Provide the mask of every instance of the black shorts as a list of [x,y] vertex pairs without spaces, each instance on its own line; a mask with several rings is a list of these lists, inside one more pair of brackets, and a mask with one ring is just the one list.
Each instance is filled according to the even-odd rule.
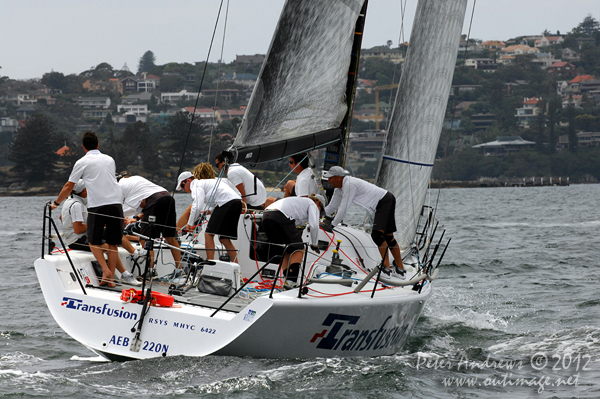
[[70,249],[75,250],[80,250],[84,251],[91,252],[88,241],[87,240],[87,236],[85,235],[81,237],[78,240],[73,243],[68,245]]
[[213,211],[210,218],[205,233],[218,235],[222,238],[226,238],[234,240],[237,240],[238,223],[242,208],[242,200],[234,199],[221,206],[217,206]]
[[110,245],[121,245],[123,233],[123,212],[121,204],[111,204],[92,208],[88,208],[87,231],[88,242],[93,245],[101,245],[103,240],[104,228],[106,225],[106,243]]
[[287,249],[286,253],[290,253],[296,250],[300,250],[304,248],[303,241],[299,230],[295,225],[294,221],[285,216],[283,213],[277,210],[271,210],[263,212],[262,226],[270,242],[278,244],[290,244]]
[[377,205],[373,223],[373,230],[383,230],[385,234],[392,233],[396,231],[395,216],[396,198],[389,192],[387,192]]
[[[148,237],[153,238],[165,237],[176,237],[176,217],[175,200],[168,192],[164,191],[152,195],[146,199],[146,204],[143,210],[143,216],[141,220],[141,234]],[[157,217],[152,228],[148,222],[149,216]]]

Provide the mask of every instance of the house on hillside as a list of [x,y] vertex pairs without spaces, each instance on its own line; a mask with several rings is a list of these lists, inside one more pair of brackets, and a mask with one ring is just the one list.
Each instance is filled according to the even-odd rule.
[[187,112],[190,114],[194,113],[194,116],[201,119],[204,123],[208,125],[212,125],[216,126],[217,124],[216,120],[215,111],[211,108],[198,108],[194,109],[194,107],[186,107],[180,110],[183,112]]
[[516,56],[528,54],[533,54],[541,52],[539,49],[525,45],[511,45],[500,50],[500,58],[497,63],[508,65],[513,63]]
[[521,127],[528,128],[530,123],[534,122],[542,110],[538,107],[539,99],[535,97],[531,98],[524,98],[523,104],[521,108],[517,108],[515,116],[517,118],[517,122]]
[[124,112],[128,114],[132,114],[137,116],[142,115],[147,115],[150,113],[148,109],[148,105],[146,104],[123,104],[117,106],[117,112]]
[[111,103],[110,97],[83,97],[79,96],[74,100],[77,105],[87,109],[107,109],[110,107]]
[[594,80],[594,76],[590,75],[578,75],[570,81],[569,80],[568,85],[567,94],[580,94],[581,92],[581,87],[583,82]]
[[498,69],[498,64],[493,59],[489,58],[472,58],[465,61],[465,67],[469,67],[485,72],[496,72]]
[[496,52],[506,47],[506,44],[502,41],[494,40],[490,40],[482,43],[481,46],[482,49],[487,50],[491,52]]
[[387,46],[377,46],[367,49],[362,49],[360,56],[363,58],[378,58],[387,60],[396,64],[403,62],[405,53],[404,46],[395,48],[391,48]]
[[224,82],[231,82],[251,88],[255,85],[258,76],[253,74],[239,74],[235,73],[222,75],[220,80]]
[[538,66],[542,69],[546,69],[548,68],[557,61],[554,57],[552,53],[545,53],[539,52],[541,53],[534,53],[535,58],[532,59],[531,63]]
[[561,57],[562,61],[571,62],[575,62],[580,61],[580,57],[578,52],[569,48],[565,48],[561,50]]
[[148,101],[152,99],[153,95],[149,92],[139,92],[141,93],[131,94],[126,96],[121,99],[121,103],[124,104],[135,104],[139,102]]
[[254,55],[236,55],[236,66],[250,67],[254,65],[259,65],[263,63],[265,58],[265,54],[256,54]]
[[186,90],[182,90],[179,92],[169,92],[161,93],[161,102],[173,102],[184,101],[195,100],[198,94],[197,92],[189,92]]
[[560,36],[543,36],[542,38],[535,40],[534,45],[534,47],[544,47],[557,44],[564,42],[564,37],[559,35]]
[[231,121],[236,118],[240,120],[242,120],[244,116],[245,112],[245,110],[241,109],[231,109],[227,110],[216,110],[215,112],[215,116],[217,120],[218,124],[226,121]]
[[158,88],[160,84],[160,77],[143,71],[140,78],[137,83],[137,92],[150,92]]
[[548,68],[548,72],[553,74],[557,76],[568,77],[573,77],[576,73],[576,66],[568,62],[562,61],[552,63]]
[[531,141],[527,141],[518,136],[500,136],[494,141],[473,146],[472,148],[482,151],[483,155],[488,156],[502,156],[520,151],[534,148],[536,143]]

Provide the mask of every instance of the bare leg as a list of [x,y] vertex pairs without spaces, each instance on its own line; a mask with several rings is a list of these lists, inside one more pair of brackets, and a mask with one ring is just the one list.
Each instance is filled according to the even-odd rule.
[[135,253],[135,249],[127,238],[124,236],[122,239],[121,246],[131,254]]
[[214,234],[205,233],[205,248],[208,260],[213,260],[215,255],[215,251]]
[[236,262],[237,258],[237,252],[235,247],[232,243],[230,239],[220,237],[219,239],[220,241],[225,247],[230,257],[232,262]]
[[107,254],[108,260],[108,268],[110,269],[111,277],[111,283],[112,281],[114,276],[114,272],[116,268],[117,263],[119,259],[118,252],[118,246],[116,245],[110,245],[109,243],[108,248]]
[[[117,256],[117,260],[116,269],[122,274],[126,271],[119,256]],[[103,244],[101,247],[104,251],[108,252],[108,246],[107,244]]]
[[[176,268],[180,268],[181,256],[181,252],[175,249],[171,248],[171,252],[174,259],[175,260]],[[168,244],[175,247],[180,248],[180,246],[176,238],[174,237],[166,237],[165,239]]]
[[92,253],[100,265],[102,269],[103,273],[102,280],[105,284],[112,281],[113,274],[109,268],[104,258],[104,254],[103,250],[101,246],[93,245],[90,244],[90,248]]

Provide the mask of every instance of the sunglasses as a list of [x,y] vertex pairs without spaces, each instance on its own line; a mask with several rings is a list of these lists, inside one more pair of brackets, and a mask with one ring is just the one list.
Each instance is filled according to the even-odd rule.
[[187,179],[183,180],[180,184],[180,188],[183,189],[184,189],[185,186],[187,182]]
[[290,160],[289,163],[290,165],[294,165],[296,163],[294,161]]
[[221,162],[220,163],[217,159],[217,161],[215,161],[215,166],[217,166],[218,167]]

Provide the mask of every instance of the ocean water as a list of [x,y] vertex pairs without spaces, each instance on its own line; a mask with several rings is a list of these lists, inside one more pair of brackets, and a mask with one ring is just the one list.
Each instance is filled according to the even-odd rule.
[[[43,203],[54,197],[0,197],[0,236],[4,243],[0,259],[0,397],[187,398],[205,397],[272,398],[290,397],[335,398],[600,398],[600,296],[596,288],[600,278],[600,215],[598,208],[600,185],[575,185],[568,187],[450,189],[441,190],[437,214],[452,241],[444,259],[434,293],[405,348],[393,356],[367,358],[261,359],[211,356],[203,358],[175,357],[119,363],[103,361],[64,333],[49,315],[32,264],[40,254]],[[177,196],[179,210],[190,202],[186,196]],[[433,191],[432,205],[436,202],[438,190]]]

